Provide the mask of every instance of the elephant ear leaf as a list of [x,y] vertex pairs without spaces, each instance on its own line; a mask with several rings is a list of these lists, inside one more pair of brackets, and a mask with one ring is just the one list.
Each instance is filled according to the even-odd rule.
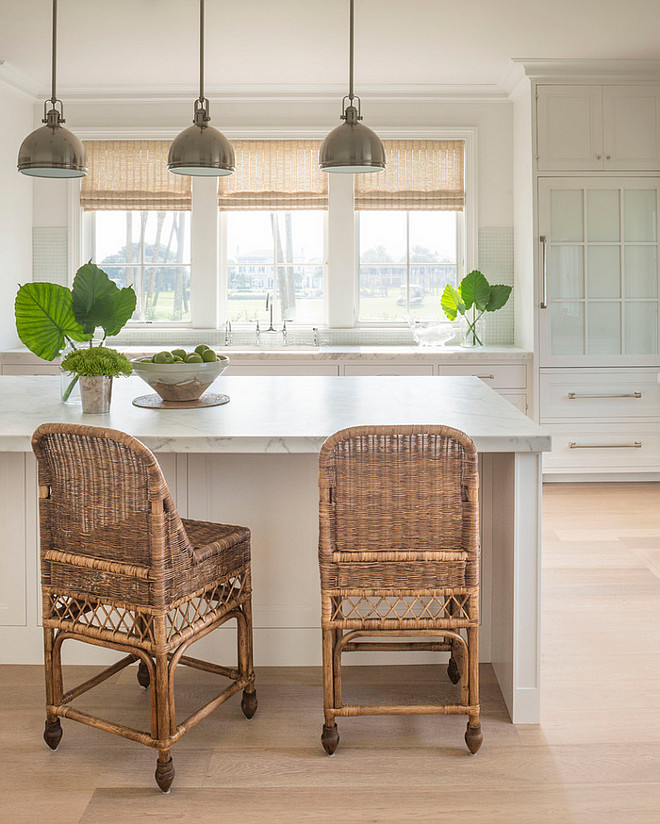
[[441,306],[449,320],[455,320],[458,313],[465,314],[465,304],[457,289],[451,285],[447,284],[442,294],[441,301]]
[[114,293],[104,298],[97,304],[98,312],[97,325],[102,326],[106,337],[117,335],[134,313],[136,306],[136,294],[132,287],[117,289]]
[[503,307],[507,302],[513,288],[509,285],[496,284],[490,286],[490,297],[488,303],[485,308],[487,312],[493,312]]
[[104,271],[90,262],[79,268],[74,279],[72,290],[73,298],[73,310],[76,319],[91,336],[98,326],[104,328],[105,336],[117,334],[134,312],[136,303],[136,296],[131,286],[120,290]]
[[484,311],[490,299],[490,288],[487,278],[478,270],[473,270],[464,277],[459,286],[459,291],[467,309],[469,309],[474,305],[478,311]]
[[67,338],[77,341],[89,340],[91,336],[76,319],[73,312],[71,291],[66,287],[48,282],[31,282],[20,287],[15,300],[15,314],[17,331],[20,339],[31,352],[50,362],[61,353]]

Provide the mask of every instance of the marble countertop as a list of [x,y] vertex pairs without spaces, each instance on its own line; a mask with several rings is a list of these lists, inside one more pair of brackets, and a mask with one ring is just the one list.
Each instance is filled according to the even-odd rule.
[[551,436],[476,377],[410,377],[390,376],[356,377],[248,377],[224,375],[215,382],[210,391],[228,394],[232,400],[225,405],[200,409],[149,409],[132,406],[132,398],[150,393],[149,387],[137,376],[114,380],[111,412],[106,415],[83,414],[79,405],[61,404],[59,376],[0,376],[0,452],[29,452],[32,432],[41,422],[71,422],[110,427],[131,433],[155,452],[228,453],[317,453],[325,438],[341,428],[362,424],[446,424],[467,432],[482,452],[538,452],[551,450]]
[[[475,348],[465,348],[457,346],[422,347],[414,345],[372,345],[306,346],[302,345],[253,347],[239,344],[227,347],[218,345],[215,349],[235,361],[252,360],[343,360],[347,361],[374,360],[451,362],[501,360],[529,360],[533,357],[530,351],[514,346],[487,346]],[[14,363],[39,361],[37,357],[24,347],[1,351],[0,356]],[[156,345],[132,345],[128,346],[109,344],[132,357],[160,351],[165,347]]]

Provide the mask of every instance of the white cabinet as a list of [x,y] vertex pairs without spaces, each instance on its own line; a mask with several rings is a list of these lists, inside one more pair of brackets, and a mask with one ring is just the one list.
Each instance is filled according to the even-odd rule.
[[660,85],[597,85],[539,84],[537,90],[537,171],[660,171]]
[[538,189],[540,330],[540,366],[651,366],[659,363],[658,303],[660,276],[660,178],[539,178]]
[[540,395],[541,425],[550,431],[553,437],[551,453],[544,456],[544,473],[583,473],[660,471],[660,370],[640,368],[618,369],[542,369],[540,376]]

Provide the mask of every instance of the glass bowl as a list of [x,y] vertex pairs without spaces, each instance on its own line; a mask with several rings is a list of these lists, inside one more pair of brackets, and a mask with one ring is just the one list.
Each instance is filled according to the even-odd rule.
[[443,345],[448,342],[456,336],[456,331],[455,327],[446,322],[434,320],[414,320],[409,324],[415,341],[419,346],[438,346]]
[[142,361],[136,358],[131,361],[134,373],[147,383],[164,401],[175,402],[184,402],[198,400],[206,389],[225,371],[229,364],[229,357],[219,354],[217,362],[191,363],[175,363],[165,364]]

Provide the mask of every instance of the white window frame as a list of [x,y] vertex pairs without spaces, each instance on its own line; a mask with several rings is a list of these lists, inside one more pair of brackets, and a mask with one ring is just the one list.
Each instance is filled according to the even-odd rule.
[[[400,322],[358,322],[359,274],[357,232],[357,216],[354,208],[352,175],[330,175],[325,244],[328,259],[324,274],[326,326],[330,328],[354,328],[360,326],[391,328],[401,326]],[[217,203],[215,178],[193,178],[193,207],[191,217],[191,328],[217,329],[224,325],[227,315],[227,282],[225,237]],[[379,128],[378,133],[382,139],[444,139],[463,140],[465,145],[465,204],[463,216],[462,252],[459,256],[459,274],[476,268],[478,258],[477,159],[477,126],[427,129]],[[83,237],[83,215],[80,205],[80,179],[69,180],[69,271],[73,273],[84,262]],[[292,139],[296,138],[323,139],[328,131],[255,129],[226,135],[231,139]],[[167,130],[151,130],[103,132],[106,139],[173,139],[176,135]],[[92,139],[100,137],[96,130],[77,129],[77,133],[81,139]],[[133,328],[163,326],[168,323],[130,322]]]

